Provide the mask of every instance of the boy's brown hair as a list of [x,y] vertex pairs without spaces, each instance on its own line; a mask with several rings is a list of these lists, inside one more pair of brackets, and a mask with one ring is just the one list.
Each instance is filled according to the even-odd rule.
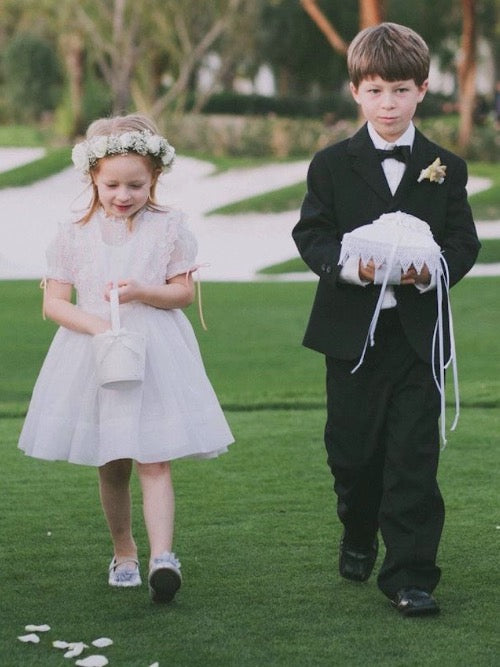
[[415,32],[409,28],[398,24],[385,22],[375,26],[367,28],[359,33],[350,44],[347,55],[347,65],[351,82],[357,88],[363,79],[379,76],[386,81],[401,81],[413,79],[418,87],[428,78],[430,62],[430,56],[428,47],[424,40]]

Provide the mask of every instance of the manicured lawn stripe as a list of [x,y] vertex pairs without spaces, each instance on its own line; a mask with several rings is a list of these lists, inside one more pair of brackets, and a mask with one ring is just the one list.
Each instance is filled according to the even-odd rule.
[[0,173],[0,188],[24,186],[29,185],[41,179],[58,173],[71,165],[71,148],[67,147],[53,149],[49,149],[46,155],[38,159],[8,171]]
[[[229,419],[237,441],[228,454],[215,461],[180,461],[173,464],[178,507],[175,549],[183,562],[184,582],[176,603],[167,608],[150,605],[145,588],[117,591],[106,586],[106,569],[111,555],[107,530],[99,507],[96,472],[85,467],[31,460],[16,451],[16,437],[22,420],[0,420],[4,494],[9,498],[2,515],[2,592],[0,653],[3,665],[61,665],[62,655],[49,645],[53,639],[90,641],[100,636],[110,636],[115,644],[104,651],[112,665],[143,666],[158,660],[161,665],[326,666],[337,665],[494,665],[497,655],[497,604],[492,567],[498,543],[497,438],[500,422],[498,410],[466,410],[460,426],[441,458],[440,483],[447,502],[447,519],[440,554],[443,577],[437,592],[443,609],[440,618],[407,620],[399,617],[376,588],[374,577],[364,586],[341,580],[337,573],[337,548],[340,532],[321,437],[325,413],[318,411],[231,413]],[[48,623],[53,628],[38,646],[20,644],[16,638],[28,623]],[[138,483],[134,475],[135,524],[143,571],[148,557],[140,513]],[[410,655],[418,653],[418,664]]]
[[[191,307],[187,312],[195,327],[207,370],[223,406],[233,410],[246,410],[287,408],[294,409],[317,407],[324,404],[323,359],[320,355],[302,347],[301,342],[315,290],[315,283],[206,283],[203,288],[205,317],[208,325],[208,332],[201,330],[196,307]],[[498,332],[500,328],[498,297],[500,278],[467,278],[451,290],[457,342],[461,396],[464,406],[500,406],[500,382],[495,361],[498,356]],[[0,398],[0,415],[22,415],[26,409],[35,379],[56,328],[51,322],[41,320],[41,293],[36,281],[5,281],[0,284],[3,307],[0,311],[0,325],[2,332]]]

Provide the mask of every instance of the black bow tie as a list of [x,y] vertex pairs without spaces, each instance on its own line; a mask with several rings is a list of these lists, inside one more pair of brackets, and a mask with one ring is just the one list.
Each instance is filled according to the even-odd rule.
[[395,146],[391,149],[386,150],[382,149],[376,149],[376,152],[381,162],[388,158],[392,158],[407,164],[410,158],[410,146],[406,145],[400,146]]

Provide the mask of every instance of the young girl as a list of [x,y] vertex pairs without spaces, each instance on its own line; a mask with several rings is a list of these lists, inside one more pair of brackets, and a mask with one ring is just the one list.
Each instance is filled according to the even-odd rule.
[[[226,451],[233,438],[205,371],[193,330],[181,310],[194,300],[193,273],[197,246],[180,213],[155,204],[155,189],[161,170],[170,168],[176,153],[147,117],[136,114],[95,121],[88,129],[86,140],[74,146],[73,164],[90,178],[93,196],[88,210],[81,219],[62,225],[47,252],[48,267],[44,303],[45,314],[60,325],[38,377],[18,446],[28,455],[49,460],[62,460],[98,467],[101,500],[115,550],[109,569],[109,585],[123,587],[141,585],[136,545],[131,530],[130,475],[135,461],[143,496],[143,513],[150,545],[149,586],[152,601],[165,602],[172,600],[181,583],[180,564],[172,550],[174,519],[174,495],[170,472],[170,460],[186,457],[213,457]],[[110,330],[110,292],[115,287],[118,292],[120,323],[126,330],[142,334],[146,341],[144,380],[130,386],[112,387],[99,386],[93,347],[93,337]],[[71,299],[73,287],[78,295],[74,306]]]

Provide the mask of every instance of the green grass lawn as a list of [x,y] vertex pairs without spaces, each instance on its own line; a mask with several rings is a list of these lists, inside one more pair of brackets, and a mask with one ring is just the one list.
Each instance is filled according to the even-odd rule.
[[34,126],[22,125],[0,125],[0,147],[42,147],[46,145],[47,138],[45,132]]
[[[242,410],[293,408],[322,408],[324,400],[322,356],[300,346],[315,288],[315,283],[265,283],[206,283],[203,287],[204,308],[208,331],[201,330],[195,305],[187,311],[195,327],[208,370],[225,408]],[[35,281],[1,282],[3,308],[0,314],[2,341],[0,356],[2,379],[0,383],[0,415],[23,415],[35,378],[55,329],[53,323],[41,320],[41,291]],[[500,278],[469,278],[452,289],[452,303],[456,321],[456,330],[463,400],[470,404],[480,394],[480,405],[500,404],[500,382],[496,364],[492,363],[498,353],[498,332],[500,328],[498,297]],[[481,354],[477,354],[477,340],[481,340]]]
[[481,239],[481,248],[478,256],[477,263],[496,263],[500,262],[500,239]]
[[34,183],[42,178],[46,178],[63,170],[71,165],[71,148],[66,147],[48,149],[46,155],[38,159],[5,172],[0,172],[0,188],[25,186]]
[[484,163],[471,163],[469,166],[469,173],[474,176],[483,177],[491,179],[492,183],[490,188],[472,195],[469,199],[476,220],[500,220],[500,168],[498,164]]
[[[496,574],[500,518],[498,496],[498,434],[500,426],[500,383],[498,379],[499,279],[467,279],[452,290],[463,401],[461,421],[442,455],[440,481],[447,504],[447,521],[439,555],[444,575],[437,592],[443,613],[437,618],[401,619],[377,590],[374,578],[361,585],[341,580],[337,573],[337,547],[340,534],[322,440],[324,413],[322,357],[299,346],[315,286],[307,283],[205,284],[204,297],[208,333],[200,330],[195,308],[189,309],[209,374],[226,411],[236,441],[229,453],[214,461],[179,461],[173,465],[177,500],[176,551],[183,563],[184,584],[174,605],[156,607],[149,602],[146,589],[114,590],[107,586],[106,569],[111,555],[108,535],[99,504],[95,469],[33,460],[17,452],[16,443],[32,385],[55,327],[40,318],[40,292],[35,282],[2,282],[0,444],[3,456],[2,565],[2,603],[0,607],[0,659],[4,667],[63,665],[62,653],[50,647],[53,639],[90,642],[101,635],[113,638],[113,646],[101,650],[114,665],[130,667],[151,665],[212,666],[388,665],[492,666],[498,663],[498,578]],[[38,646],[22,644],[15,638],[30,624],[48,623],[52,628]],[[147,560],[146,539],[140,515],[140,492],[134,476],[135,526],[144,571]]]
[[[41,293],[35,281],[1,282],[0,443],[2,462],[0,664],[5,667],[75,664],[50,646],[54,639],[85,642],[108,635],[115,644],[99,651],[121,667],[148,666],[158,660],[160,667],[367,666],[494,667],[499,661],[497,564],[500,519],[498,465],[500,386],[498,371],[500,318],[498,304],[500,278],[464,280],[452,290],[462,405],[461,419],[441,458],[440,481],[447,505],[447,519],[439,556],[444,575],[437,592],[443,611],[437,619],[401,619],[377,590],[374,578],[359,585],[338,578],[337,551],[340,534],[322,440],[324,417],[324,373],[322,357],[300,346],[315,287],[313,283],[204,284],[204,306],[209,332],[202,332],[194,306],[189,311],[210,376],[237,440],[228,454],[215,461],[179,461],[173,466],[177,501],[176,551],[183,563],[184,584],[174,605],[156,607],[149,602],[146,589],[114,590],[107,587],[107,568],[112,552],[98,497],[95,469],[33,460],[21,454],[15,447],[33,385],[56,326],[41,319]],[[141,519],[139,486],[134,476],[135,526],[144,573],[147,561],[146,538]],[[52,628],[37,646],[18,642],[26,624],[48,623]]]
[[[498,657],[496,577],[493,564],[498,553],[497,454],[495,445],[500,419],[494,410],[467,411],[455,439],[442,456],[440,481],[449,512],[439,555],[444,574],[438,592],[443,611],[439,618],[402,620],[377,590],[374,579],[359,585],[339,579],[336,563],[340,529],[334,517],[334,504],[320,436],[323,423],[323,411],[277,411],[259,413],[231,412],[228,416],[237,440],[230,453],[216,461],[175,463],[174,476],[178,502],[176,549],[183,562],[184,584],[173,606],[160,607],[149,604],[146,589],[112,590],[106,584],[106,568],[110,557],[109,540],[99,506],[95,471],[83,467],[37,462],[16,454],[15,439],[20,420],[0,420],[0,431],[4,452],[4,490],[10,501],[3,513],[3,573],[0,653],[4,667],[63,665],[62,653],[50,647],[53,639],[89,642],[100,636],[112,637],[115,645],[102,651],[114,665],[143,667],[159,660],[160,665],[193,666],[227,666],[379,665],[494,666]],[[48,623],[52,629],[38,646],[20,644],[16,639],[27,623]],[[136,509],[136,531],[142,564],[146,563],[145,535]],[[132,492],[138,509],[140,498],[135,478]]]

